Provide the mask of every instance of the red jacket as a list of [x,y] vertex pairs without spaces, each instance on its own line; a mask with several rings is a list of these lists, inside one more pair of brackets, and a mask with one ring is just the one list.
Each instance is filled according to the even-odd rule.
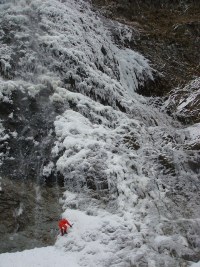
[[67,226],[67,225],[71,227],[72,226],[67,219],[62,219],[58,222],[60,223],[58,224],[60,229],[68,227]]

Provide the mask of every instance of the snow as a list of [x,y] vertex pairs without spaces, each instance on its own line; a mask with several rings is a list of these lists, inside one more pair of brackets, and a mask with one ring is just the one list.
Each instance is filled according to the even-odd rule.
[[200,123],[197,123],[191,126],[186,128],[186,129],[189,133],[189,135],[191,139],[191,141],[196,141],[200,140]]
[[[153,69],[142,55],[125,47],[123,43],[132,36],[132,31],[125,26],[102,18],[92,11],[88,2],[69,0],[61,1],[53,0],[15,1],[3,17],[17,25],[23,24],[23,32],[16,32],[13,46],[1,48],[0,55],[6,75],[11,65],[11,56],[18,48],[17,44],[29,35],[31,46],[28,41],[23,44],[24,57],[21,57],[16,71],[18,79],[11,80],[1,79],[0,101],[12,103],[12,92],[18,90],[34,98],[46,87],[52,92],[49,98],[51,106],[62,105],[62,110],[54,121],[55,138],[52,150],[52,160],[43,166],[42,173],[47,180],[54,168],[64,177],[66,191],[61,201],[64,212],[62,216],[74,224],[67,236],[57,238],[55,246],[14,253],[0,254],[0,266],[4,267],[47,266],[95,266],[99,267],[160,266],[178,266],[181,256],[198,253],[199,242],[199,220],[197,216],[199,209],[198,198],[194,199],[193,193],[197,194],[198,182],[198,174],[186,169],[185,165],[196,156],[184,150],[181,145],[187,145],[186,136],[190,142],[199,140],[199,124],[182,129],[175,129],[172,118],[147,104],[148,100],[135,92],[148,79],[153,80]],[[113,29],[120,32],[121,44],[114,44]],[[0,139],[5,140],[10,137],[0,123]],[[71,74],[75,80],[76,88],[71,88],[68,80]],[[39,186],[35,186],[37,202],[41,197]],[[18,216],[23,211],[23,207],[16,211]],[[14,118],[15,114],[10,112],[9,118]],[[29,14],[28,22],[26,16],[20,13]],[[189,246],[189,242],[194,244],[195,248]],[[12,132],[12,136],[17,136],[17,132]],[[184,108],[182,101],[179,108]],[[17,14],[16,18],[9,13]],[[192,98],[184,103],[190,103]],[[182,188],[182,195],[178,194]],[[39,142],[33,141],[39,146]]]
[[[0,255],[0,267],[23,267],[28,266],[32,267],[41,266],[43,267],[48,266],[56,267],[61,265],[73,267],[80,266],[103,266],[104,261],[112,262],[113,253],[118,245],[116,241],[120,237],[121,233],[116,231],[119,227],[125,231],[124,220],[115,215],[109,215],[105,216],[105,212],[99,211],[98,216],[92,216],[80,211],[68,209],[63,215],[63,217],[68,217],[73,224],[73,228],[69,230],[68,235],[63,237],[59,236],[54,247],[38,248],[15,253],[6,253]],[[114,236],[116,235],[116,239],[113,237],[110,241],[109,235]]]
[[10,137],[9,136],[8,134],[5,134],[5,129],[1,122],[0,123],[0,141],[6,140]]
[[186,101],[184,99],[177,108],[178,113],[179,112],[183,110],[190,102],[195,101],[193,100],[197,97],[194,95],[190,95],[192,96],[188,97]]
[[[35,51],[32,51],[28,44],[24,44],[24,56],[20,58],[18,71],[18,75],[25,80],[35,80],[39,83],[45,74],[48,81],[52,81],[56,79],[56,70],[65,78],[69,78],[70,74],[75,78],[77,87],[80,92],[88,93],[92,91],[94,95],[106,99],[111,103],[123,93],[128,99],[138,87],[139,83],[141,86],[147,78],[153,79],[152,72],[152,68],[148,65],[148,60],[138,53],[126,48],[120,48],[112,42],[112,33],[105,26],[103,21],[90,10],[88,3],[84,1],[74,2],[69,0],[64,2],[54,0],[48,1],[38,1],[23,5],[23,1],[18,1],[13,7],[14,16],[11,16],[9,11],[4,14],[4,19],[15,25],[23,24],[24,35],[31,36]],[[125,26],[114,23],[108,26],[114,28],[119,28],[121,38],[130,38],[131,30]],[[11,55],[15,53],[15,47],[6,46],[2,48],[2,61],[5,54],[8,58],[8,65],[11,60]],[[25,27],[24,22],[28,18],[20,13],[25,13],[30,12],[34,13],[34,23],[28,28]],[[28,88],[34,97],[34,91],[37,92],[37,86],[33,85]],[[40,34],[35,32],[35,27],[42,29],[48,29]],[[20,42],[20,31],[15,35],[16,43]],[[91,84],[98,84],[97,88]],[[40,20],[36,17],[40,14]],[[10,50],[5,52],[5,49]]]
[[[8,140],[10,137],[6,132],[5,134],[5,129],[1,121],[0,122],[0,142]],[[2,162],[4,158],[5,152],[0,152],[0,167],[2,163]],[[1,186],[1,182],[0,185],[0,190],[2,190]]]
[[198,78],[197,78],[193,80],[183,88],[177,88],[171,92],[169,97],[165,103],[164,108],[166,108],[172,113],[176,116],[184,119],[186,123],[197,122],[196,119],[198,120],[199,109],[200,89],[200,79]]
[[54,166],[53,162],[49,162],[48,165],[44,166],[43,171],[43,176],[47,176],[48,177],[51,173]]
[[200,267],[200,261],[198,263],[194,263],[190,266],[193,267]]
[[55,267],[66,266],[66,264],[70,267],[76,267],[80,266],[76,263],[76,259],[73,254],[68,254],[52,246],[52,247],[37,248],[30,250],[26,250],[22,252],[10,253],[1,254],[0,257],[0,267],[28,267],[26,266],[33,267],[51,267],[49,266]]

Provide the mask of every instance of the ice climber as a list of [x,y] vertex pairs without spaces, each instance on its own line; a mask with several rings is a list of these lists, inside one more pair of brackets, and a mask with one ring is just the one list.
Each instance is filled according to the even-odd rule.
[[62,236],[65,234],[67,234],[67,231],[69,227],[73,227],[72,226],[67,219],[61,219],[59,222],[58,227],[59,225],[60,232]]

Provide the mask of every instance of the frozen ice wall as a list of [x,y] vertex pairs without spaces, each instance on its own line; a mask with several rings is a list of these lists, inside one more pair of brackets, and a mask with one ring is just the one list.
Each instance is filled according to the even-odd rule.
[[[92,11],[89,1],[62,0],[31,1],[9,1],[2,6],[0,19],[2,24],[0,56],[2,80],[1,101],[12,103],[13,92],[21,92],[40,103],[39,113],[42,118],[38,127],[43,130],[42,122],[48,122],[49,116],[51,124],[45,127],[46,135],[40,134],[39,143],[47,144],[50,150],[44,151],[45,159],[40,167],[40,175],[48,181],[53,176],[64,180],[66,191],[63,202],[66,215],[76,222],[75,230],[70,232],[68,239],[58,239],[56,246],[69,252],[78,252],[80,266],[168,266],[187,266],[193,261],[197,261],[199,257],[199,185],[198,152],[187,145],[192,140],[193,130],[198,131],[199,127],[182,129],[181,125],[152,104],[150,100],[135,93],[139,87],[146,86],[146,81],[153,81],[153,70],[146,59],[141,55],[129,49],[127,43],[134,35],[131,29],[116,22],[109,21]],[[38,141],[33,134],[33,142]],[[5,128],[1,128],[1,136]],[[84,223],[80,224],[79,217]],[[96,244],[97,249],[93,249]]]

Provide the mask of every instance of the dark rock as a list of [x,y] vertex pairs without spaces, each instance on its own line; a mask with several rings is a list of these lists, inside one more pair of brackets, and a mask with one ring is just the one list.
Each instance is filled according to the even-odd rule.
[[185,87],[181,88],[177,88],[170,92],[168,98],[165,102],[165,109],[168,114],[175,117],[184,124],[192,124],[200,122],[200,111],[199,113],[200,107],[200,79],[198,78],[194,80],[193,80],[186,85]]
[[101,48],[101,51],[105,57],[107,54],[107,52],[105,48],[104,47],[103,45]]
[[[158,70],[159,76],[155,73],[154,78],[154,82],[149,81],[143,86],[138,89],[138,93],[148,96],[161,96],[165,95],[173,88],[181,84],[185,84],[191,80],[195,75],[199,77],[200,69],[199,65],[200,59],[199,51],[200,49],[200,43],[199,39],[200,31],[200,25],[199,21],[200,11],[200,2],[197,0],[192,1],[188,0],[183,1],[177,0],[173,1],[165,0],[167,1],[155,0],[157,1],[127,0],[123,1],[117,0],[92,0],[93,5],[97,8],[101,7],[101,11],[106,16],[128,25],[133,29],[133,40],[126,42],[127,47],[134,49],[141,53],[151,61],[154,68]],[[113,33],[116,43],[120,43],[120,40],[116,33]]]
[[161,164],[164,168],[163,174],[170,174],[174,176],[176,175],[175,168],[175,166],[172,159],[169,159],[167,156],[163,155],[159,155],[158,159]]
[[3,176],[2,182],[3,192],[5,193],[0,192],[0,237],[1,241],[0,248],[0,253],[18,251],[31,248],[52,245],[57,234],[57,224],[61,211],[58,199],[62,191],[61,187],[40,187],[33,182],[29,181],[13,181]]

